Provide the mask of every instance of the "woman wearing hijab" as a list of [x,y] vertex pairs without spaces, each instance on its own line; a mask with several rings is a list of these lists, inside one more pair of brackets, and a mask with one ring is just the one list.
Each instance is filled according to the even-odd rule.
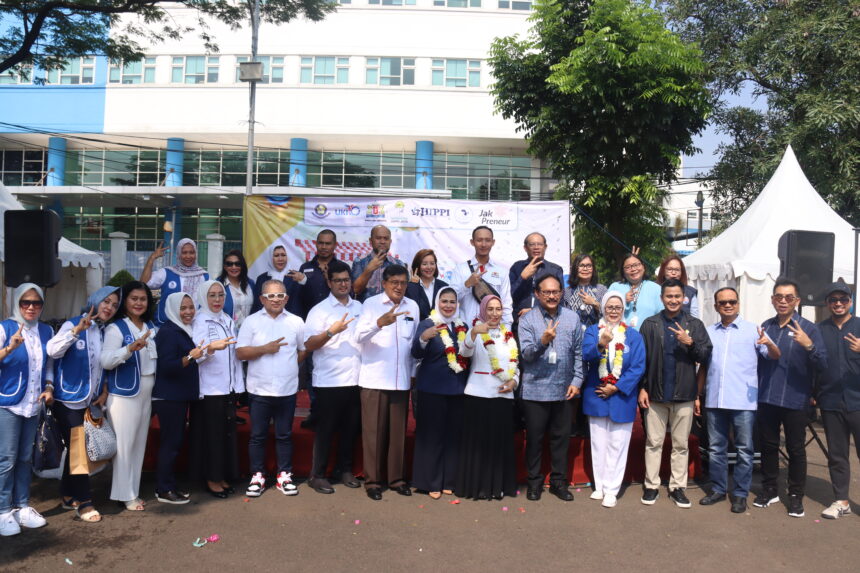
[[52,362],[45,348],[53,333],[49,326],[38,321],[44,305],[43,289],[32,283],[24,283],[14,290],[12,300],[12,317],[0,322],[0,536],[10,536],[20,533],[21,527],[34,528],[45,526],[47,522],[29,503],[30,484],[32,475],[32,454],[38,422],[39,403],[44,400],[50,405],[53,400],[53,385],[47,381],[46,375],[52,370]]
[[160,328],[155,337],[155,343],[158,354],[152,408],[159,421],[160,433],[157,468],[156,498],[159,502],[173,504],[184,504],[190,501],[188,494],[177,489],[174,471],[175,461],[183,442],[189,403],[199,398],[198,362],[203,358],[204,348],[195,344],[191,337],[196,305],[191,297],[184,293],[172,293],[167,299],[165,309],[168,320]]
[[472,358],[468,380],[464,392],[464,418],[455,491],[458,496],[477,499],[501,499],[504,495],[515,496],[517,488],[514,443],[513,392],[519,381],[517,345],[513,334],[506,325],[502,324],[503,306],[498,296],[488,295],[481,300],[478,317],[463,341],[461,355]]
[[412,357],[421,361],[416,374],[417,390],[422,411],[416,427],[413,474],[413,484],[418,490],[428,492],[431,498],[439,499],[443,493],[452,494],[455,485],[463,411],[463,394],[468,375],[468,362],[459,352],[466,336],[467,328],[458,314],[458,303],[456,291],[452,287],[443,286],[436,294],[434,307],[427,318],[419,324],[412,346]]
[[629,445],[636,413],[639,381],[645,370],[645,350],[642,337],[635,329],[629,328],[622,320],[624,309],[624,295],[610,290],[601,301],[603,319],[586,330],[583,345],[583,360],[589,364],[587,375],[582,391],[584,412],[589,418],[594,490],[590,498],[600,500],[605,508],[615,507],[625,470]]
[[154,338],[156,328],[152,320],[155,308],[152,292],[144,282],[132,281],[121,287],[121,304],[111,323],[106,329],[100,360],[105,372],[108,393],[107,404],[107,414],[117,438],[117,453],[113,460],[113,472],[110,498],[117,501],[131,511],[144,511],[145,503],[139,496],[140,479],[150,420],[152,391],[154,384],[157,356]]
[[146,283],[151,290],[160,290],[160,299],[155,320],[156,324],[161,324],[167,321],[164,305],[169,295],[176,292],[183,292],[194,297],[199,284],[209,279],[209,274],[201,267],[197,263],[198,252],[196,243],[192,239],[183,238],[176,244],[177,263],[152,272],[154,261],[163,257],[167,249],[162,242],[156,250],[148,258],[141,275],[140,281]]
[[226,298],[224,308],[224,312],[230,316],[236,324],[237,329],[241,327],[243,320],[250,314],[254,299],[255,282],[249,278],[247,264],[241,251],[233,249],[225,254],[222,265],[222,271],[217,280],[226,286]]
[[286,244],[280,238],[267,249],[267,259],[268,269],[254,280],[254,285],[253,301],[251,309],[252,314],[262,309],[260,298],[262,285],[269,280],[278,280],[284,283],[288,297],[286,310],[301,317],[298,293],[299,287],[307,281],[303,273],[287,269],[288,258]]
[[205,360],[199,362],[199,392],[202,399],[191,403],[191,468],[196,477],[202,477],[207,483],[207,491],[217,498],[223,499],[235,491],[229,483],[239,478],[235,421],[235,394],[245,391],[241,363],[235,356],[235,339],[237,332],[234,321],[222,310],[226,296],[224,285],[214,280],[205,282],[198,287],[196,304],[198,309],[192,325],[192,340],[206,348]]
[[[108,396],[106,387],[102,388],[103,369],[100,360],[106,323],[113,318],[119,306],[119,287],[105,286],[90,295],[82,309],[82,314],[63,323],[59,331],[47,344],[48,355],[54,360],[54,405],[52,411],[56,418],[66,444],[70,444],[72,428],[83,426],[85,410],[91,405],[101,407],[105,405]],[[73,508],[78,518],[88,523],[100,522],[101,516],[93,504],[88,473],[70,474],[70,460],[68,454],[65,459],[60,489],[64,508]]]
[[646,265],[639,255],[631,252],[623,258],[619,271],[620,281],[611,284],[608,290],[621,293],[625,302],[624,321],[631,328],[638,330],[645,319],[663,310],[660,286],[654,282],[645,279]]

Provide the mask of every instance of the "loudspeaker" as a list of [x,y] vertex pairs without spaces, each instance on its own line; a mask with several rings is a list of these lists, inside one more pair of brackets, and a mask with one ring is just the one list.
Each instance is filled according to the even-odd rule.
[[832,283],[835,237],[835,233],[794,230],[789,230],[780,237],[778,245],[778,255],[780,259],[780,275],[798,283],[803,304],[817,306],[822,306],[825,287]]
[[9,210],[4,213],[5,235],[4,239],[5,255],[5,282],[7,286],[14,287],[26,282],[31,282],[43,287],[50,287],[59,282],[61,273],[61,263],[58,257],[58,243],[61,236],[61,218],[52,210]]

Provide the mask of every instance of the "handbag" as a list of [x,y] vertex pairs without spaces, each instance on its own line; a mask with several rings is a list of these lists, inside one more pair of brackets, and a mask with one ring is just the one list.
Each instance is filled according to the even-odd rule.
[[42,402],[40,408],[36,437],[33,447],[33,471],[39,472],[59,468],[62,462],[62,455],[65,448],[65,444],[58,424],[50,409]]
[[117,451],[117,442],[115,432],[107,419],[103,414],[98,417],[93,417],[92,412],[92,408],[87,408],[84,417],[84,429],[87,455],[90,461],[96,462],[101,461],[108,460],[114,457]]
[[[485,296],[492,295],[501,298],[500,295],[496,289],[482,278],[479,278],[477,283],[471,289],[474,298],[479,304]],[[470,259],[467,263],[471,273],[475,273],[475,269]]]

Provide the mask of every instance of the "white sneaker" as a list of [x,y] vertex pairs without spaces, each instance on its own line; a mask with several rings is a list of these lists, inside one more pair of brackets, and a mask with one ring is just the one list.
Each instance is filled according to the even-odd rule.
[[21,527],[30,528],[39,528],[47,525],[46,519],[38,512],[34,508],[27,506],[29,507],[20,508],[14,511],[14,518]]
[[297,487],[292,480],[292,474],[284,471],[279,473],[277,480],[277,489],[286,495],[290,496],[299,494]]
[[249,485],[246,490],[246,496],[251,497],[260,497],[266,488],[265,483],[265,478],[261,472],[257,472],[252,477]]
[[835,501],[827,508],[822,511],[821,516],[827,519],[834,519],[834,520],[851,513],[850,505],[844,505],[837,501]]
[[604,507],[609,508],[614,508],[617,504],[617,500],[616,496],[609,494],[605,495],[601,504]]
[[0,515],[0,535],[5,536],[11,536],[19,534],[21,530],[19,525],[15,517],[15,511],[9,511]]
[[596,490],[590,494],[590,499],[595,500],[600,500],[604,499],[604,495],[602,491]]

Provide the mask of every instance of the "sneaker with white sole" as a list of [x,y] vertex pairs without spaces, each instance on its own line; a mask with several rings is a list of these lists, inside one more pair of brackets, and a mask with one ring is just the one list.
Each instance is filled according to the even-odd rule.
[[590,499],[595,500],[600,500],[604,499],[604,495],[602,491],[596,490],[590,495]]
[[15,520],[21,527],[30,528],[39,528],[47,525],[46,519],[37,511],[33,508],[28,506],[14,510],[14,516]]
[[601,505],[606,508],[614,508],[617,504],[617,500],[616,496],[610,494],[606,494],[603,498]]
[[753,504],[755,507],[764,508],[768,507],[779,502],[779,496],[775,490],[764,490],[755,497]]
[[788,511],[788,516],[799,518],[804,517],[805,514],[802,502],[803,496],[795,494],[789,494]]
[[283,471],[278,474],[277,481],[277,489],[285,495],[290,496],[299,494],[297,487],[292,480],[292,474],[284,471]]
[[260,497],[266,488],[265,482],[265,478],[261,472],[257,472],[252,477],[249,485],[246,490],[246,496],[251,497]]
[[21,530],[20,526],[15,518],[15,511],[8,511],[0,515],[0,536],[11,536],[19,534]]
[[821,517],[828,519],[837,519],[840,517],[851,514],[850,504],[844,505],[838,501],[835,501],[827,508],[821,512]]

